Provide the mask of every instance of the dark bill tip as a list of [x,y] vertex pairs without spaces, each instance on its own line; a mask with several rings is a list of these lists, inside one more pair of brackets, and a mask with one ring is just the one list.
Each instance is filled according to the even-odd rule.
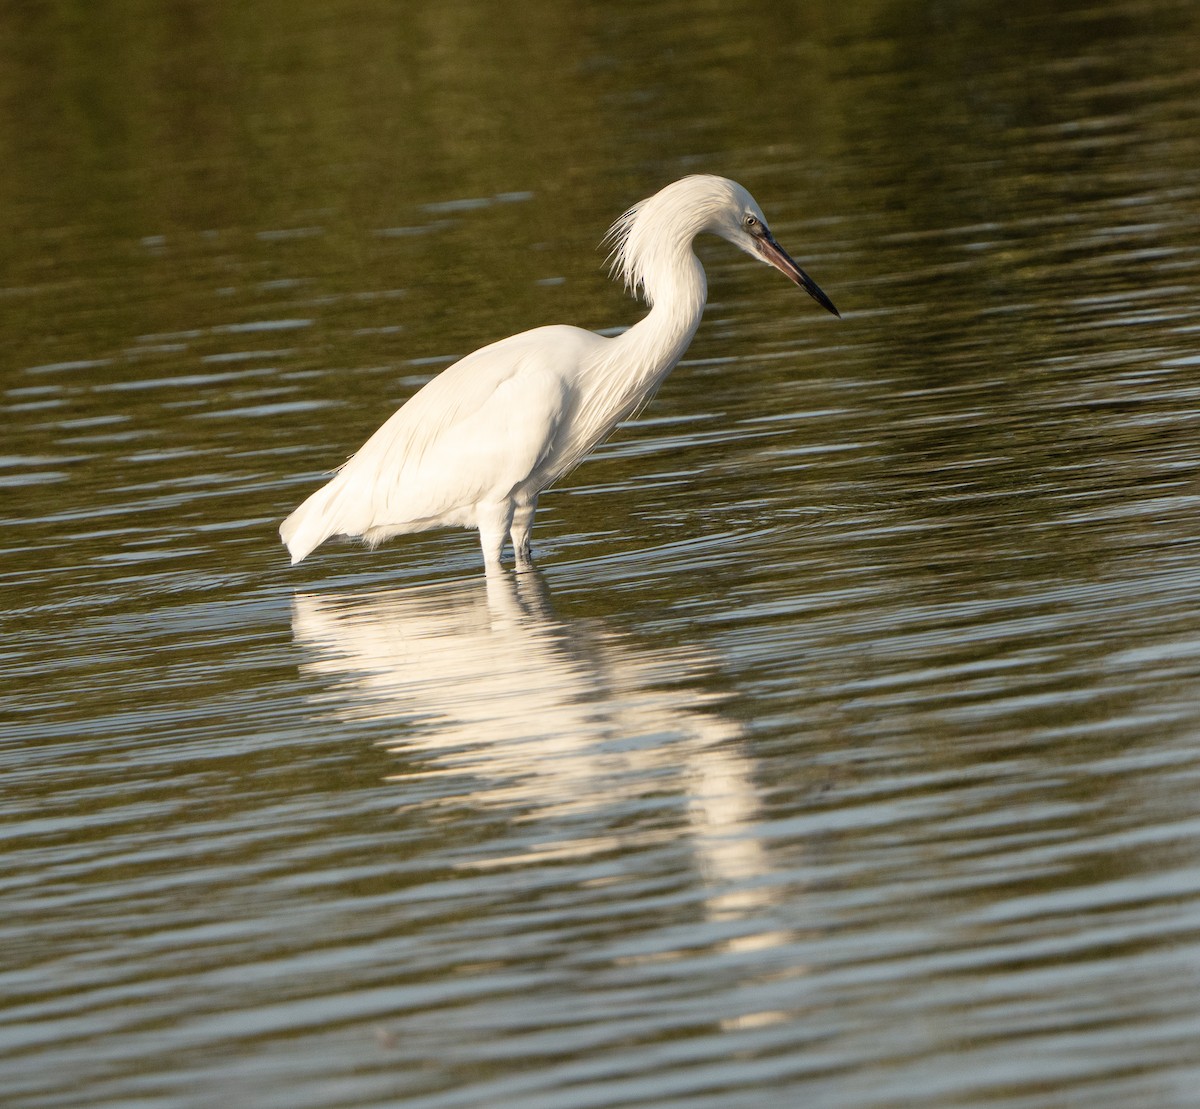
[[840,313],[831,300],[816,283],[786,252],[770,235],[759,240],[760,250],[763,258],[803,289],[821,306],[840,319]]

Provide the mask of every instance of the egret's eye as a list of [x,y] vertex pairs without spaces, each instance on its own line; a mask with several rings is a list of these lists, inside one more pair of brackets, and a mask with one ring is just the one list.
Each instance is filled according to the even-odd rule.
[[747,214],[744,218],[744,226],[746,230],[752,233],[758,232],[762,227],[760,220],[752,214]]

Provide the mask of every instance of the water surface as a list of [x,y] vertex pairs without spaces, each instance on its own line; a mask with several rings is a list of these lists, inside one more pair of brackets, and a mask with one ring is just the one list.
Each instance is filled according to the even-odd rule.
[[[11,1106],[581,1107],[1185,1106],[1194,1101],[1200,1011],[1200,485],[1197,480],[1200,195],[1195,12],[1169,0],[1077,4],[757,5],[737,13],[671,4],[524,5],[503,21],[473,1],[402,13],[387,5],[181,7],[150,15],[122,4],[0,16],[2,397],[0,615],[4,871],[0,906],[0,1087]],[[624,206],[694,170],[724,172],[751,187],[784,243],[844,310],[840,324],[724,243],[702,242],[711,306],[688,356],[648,411],[543,502],[535,532],[539,572],[486,583],[473,535],[432,532],[369,552],[333,543],[293,570],[275,534],[279,520],[432,373],[482,343],[545,322],[625,326],[638,311],[605,276],[597,242]]]

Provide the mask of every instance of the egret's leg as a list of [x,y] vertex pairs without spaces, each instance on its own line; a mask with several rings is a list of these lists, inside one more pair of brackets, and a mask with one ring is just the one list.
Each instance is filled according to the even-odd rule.
[[501,557],[505,538],[512,525],[514,510],[512,501],[495,504],[479,504],[476,510],[480,541],[485,564],[485,570],[489,573],[501,570]]
[[535,497],[530,504],[517,506],[514,511],[510,532],[518,569],[528,568],[533,565],[530,538],[537,502]]

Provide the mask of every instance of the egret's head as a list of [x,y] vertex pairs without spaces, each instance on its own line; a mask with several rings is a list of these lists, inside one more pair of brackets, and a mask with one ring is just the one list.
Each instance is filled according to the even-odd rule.
[[658,259],[671,256],[681,243],[689,246],[694,235],[705,232],[715,233],[749,254],[776,267],[835,315],[840,315],[830,300],[773,238],[762,211],[748,191],[734,181],[714,175],[691,175],[671,184],[627,211],[609,232],[613,246],[613,267],[633,292],[640,290],[651,300],[647,275],[654,271]]
[[773,266],[802,288],[829,312],[840,318],[840,314],[830,299],[776,241],[759,206],[747,190],[735,182],[720,178],[715,178],[727,187],[727,198],[713,213],[704,229],[713,232],[752,256]]

